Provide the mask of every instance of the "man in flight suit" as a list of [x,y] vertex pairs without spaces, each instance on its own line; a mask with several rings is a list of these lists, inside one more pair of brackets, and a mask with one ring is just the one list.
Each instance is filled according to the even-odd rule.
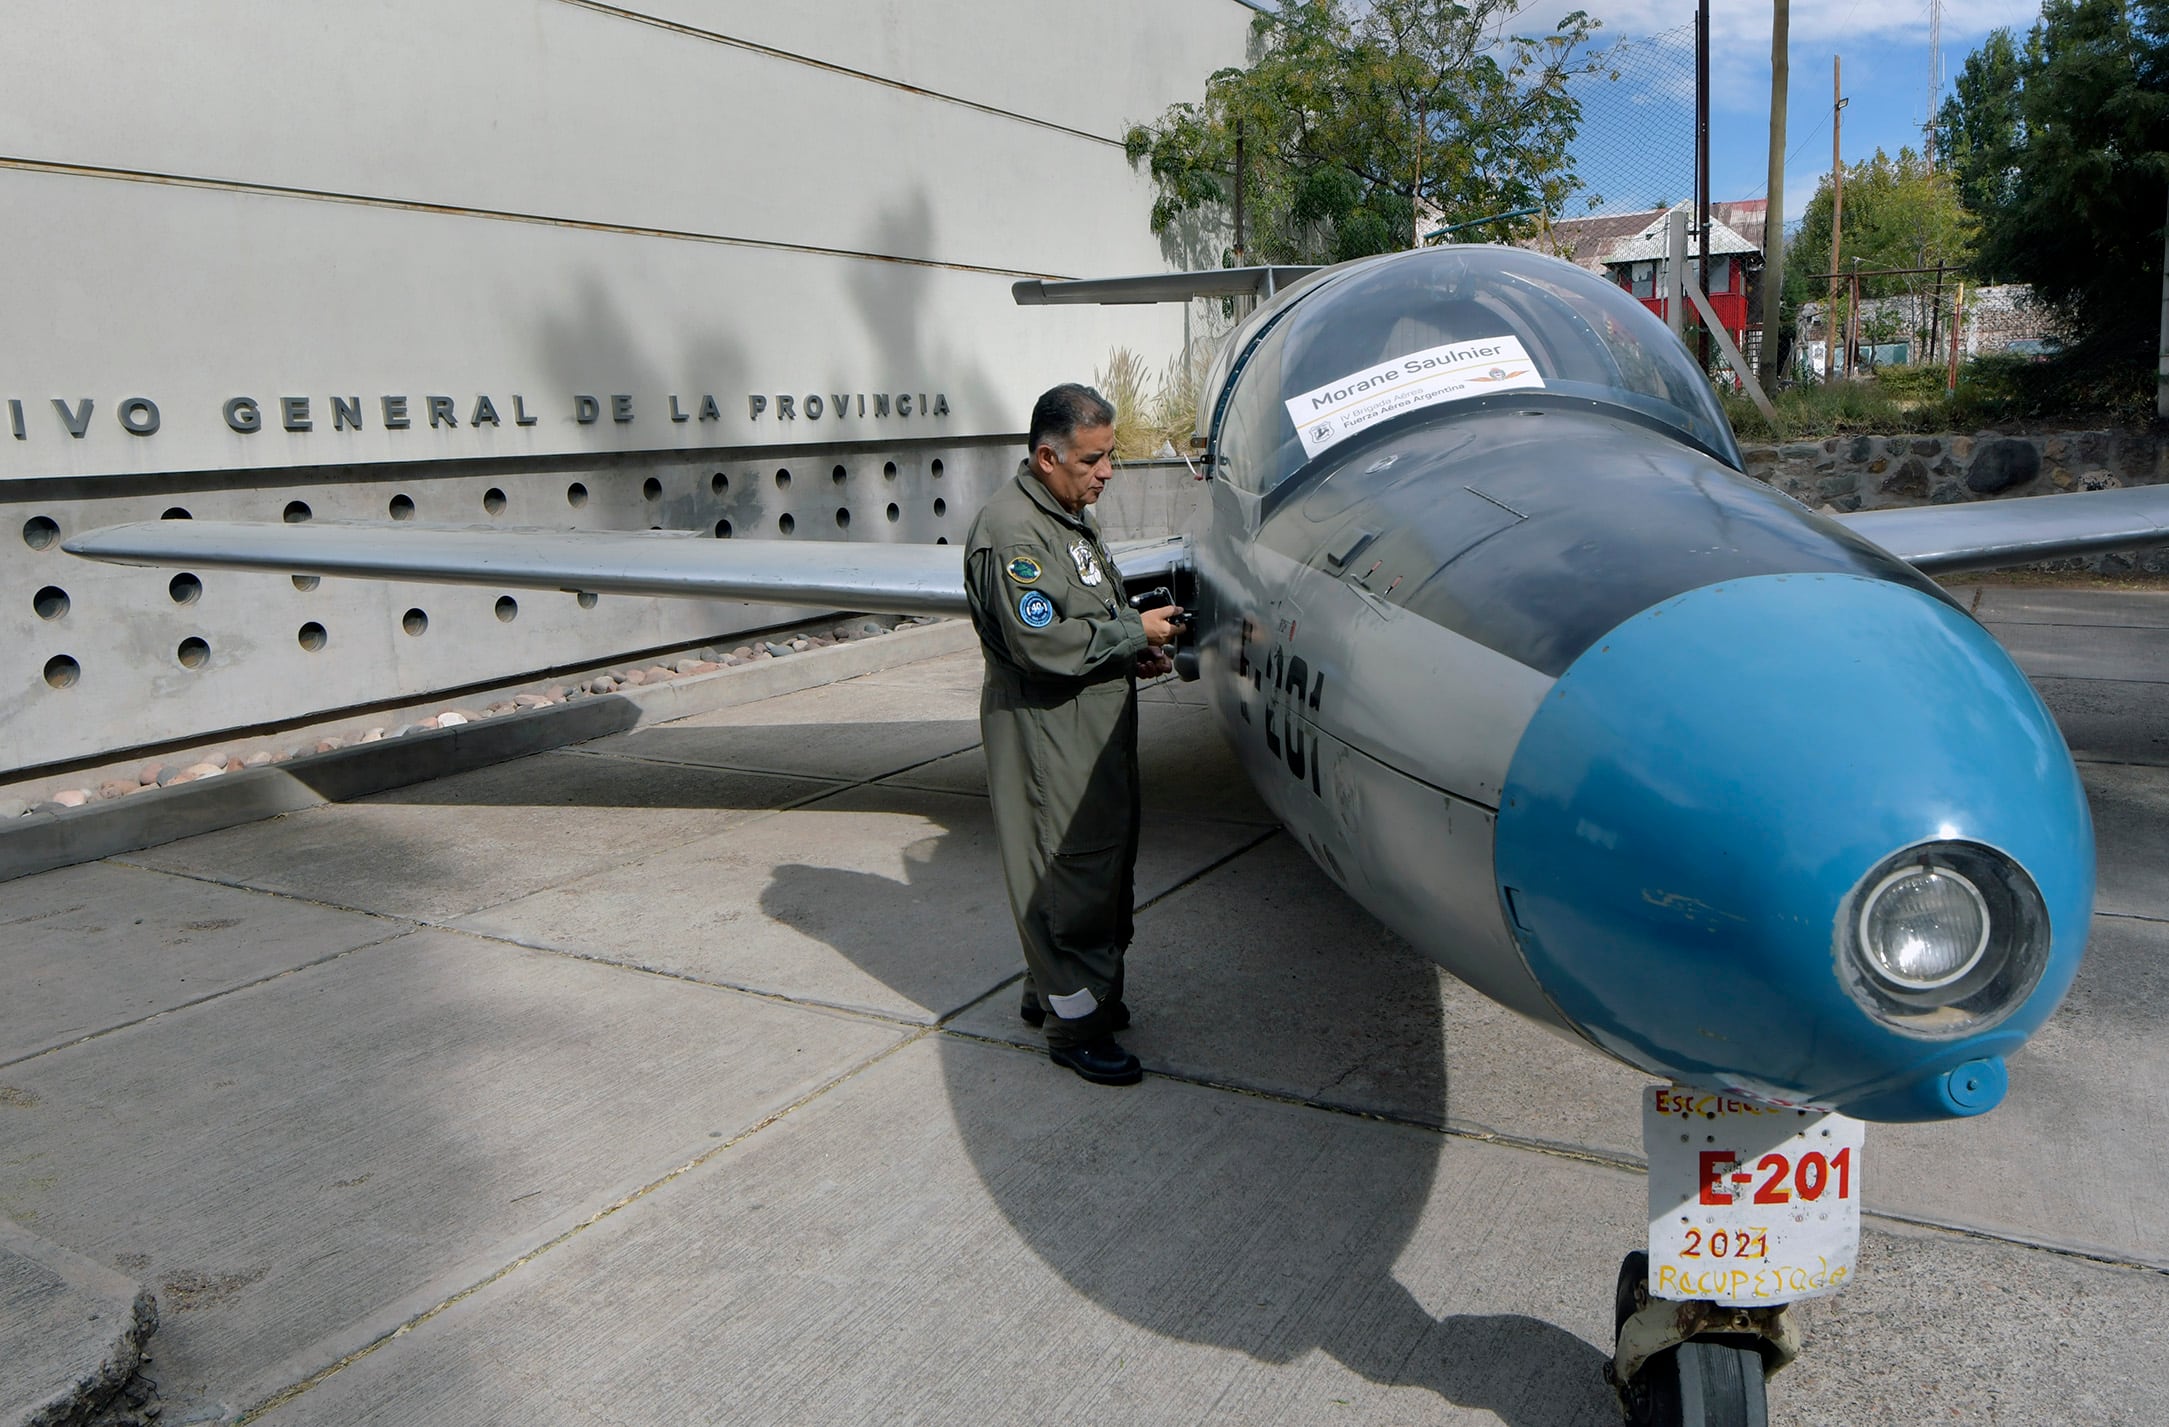
[[1027,966],[1020,1014],[1044,1029],[1051,1059],[1095,1083],[1126,1086],[1142,1078],[1139,1063],[1112,1036],[1129,1022],[1122,999],[1124,954],[1132,936],[1133,876],[1140,822],[1135,680],[1167,672],[1182,610],[1133,611],[1089,509],[1111,474],[1114,408],[1089,387],[1066,383],[1045,393],[1034,407],[1025,464],[977,516],[967,540],[965,569],[970,608],[986,661],[980,714],[991,800],[1004,875]]

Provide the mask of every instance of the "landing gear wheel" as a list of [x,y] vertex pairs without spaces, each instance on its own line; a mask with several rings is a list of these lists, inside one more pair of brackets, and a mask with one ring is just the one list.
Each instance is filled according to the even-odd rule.
[[[1695,1339],[1652,1356],[1620,1392],[1629,1427],[1768,1427],[1763,1357],[1753,1338],[1712,1337]],[[1615,1332],[1647,1302],[1647,1254],[1639,1250],[1626,1256],[1620,1269],[1615,1295]]]

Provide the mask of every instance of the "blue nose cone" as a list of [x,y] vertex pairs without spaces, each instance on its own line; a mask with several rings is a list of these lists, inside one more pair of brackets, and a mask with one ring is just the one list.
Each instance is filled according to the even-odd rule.
[[[2003,1059],[2049,1016],[2074,976],[2091,913],[2094,851],[2085,794],[2059,732],[2033,689],[1981,626],[1948,604],[1906,586],[1850,575],[1782,575],[1708,585],[1646,610],[1610,632],[1568,667],[1524,734],[1511,765],[1497,826],[1496,866],[1506,911],[1530,967],[1560,1009],[1602,1047],[1660,1076],[1887,1121],[1980,1114],[2003,1096]],[[2046,965],[2008,1011],[1963,1024],[1889,1024],[1848,990],[1847,908],[1870,872],[1903,849],[1929,843],[1981,845],[2015,861],[2036,887],[2048,918]]]

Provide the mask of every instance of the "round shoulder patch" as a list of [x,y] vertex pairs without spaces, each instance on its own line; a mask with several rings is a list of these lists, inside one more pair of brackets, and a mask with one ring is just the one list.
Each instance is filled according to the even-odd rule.
[[1038,563],[1027,556],[1019,556],[1012,559],[1006,566],[1006,572],[1012,580],[1020,584],[1029,585],[1036,583],[1041,576],[1042,570]]
[[1019,599],[1017,609],[1018,616],[1023,623],[1032,628],[1039,629],[1047,627],[1056,618],[1053,602],[1042,592],[1034,590],[1024,593]]

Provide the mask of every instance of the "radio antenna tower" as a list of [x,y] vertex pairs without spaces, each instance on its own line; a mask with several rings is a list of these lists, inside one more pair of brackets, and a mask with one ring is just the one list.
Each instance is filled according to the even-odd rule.
[[1932,170],[1935,165],[1935,140],[1938,102],[1941,82],[1940,59],[1940,29],[1942,0],[1928,0],[1930,22],[1929,79],[1927,110],[1924,125],[1924,152],[1927,165]]

